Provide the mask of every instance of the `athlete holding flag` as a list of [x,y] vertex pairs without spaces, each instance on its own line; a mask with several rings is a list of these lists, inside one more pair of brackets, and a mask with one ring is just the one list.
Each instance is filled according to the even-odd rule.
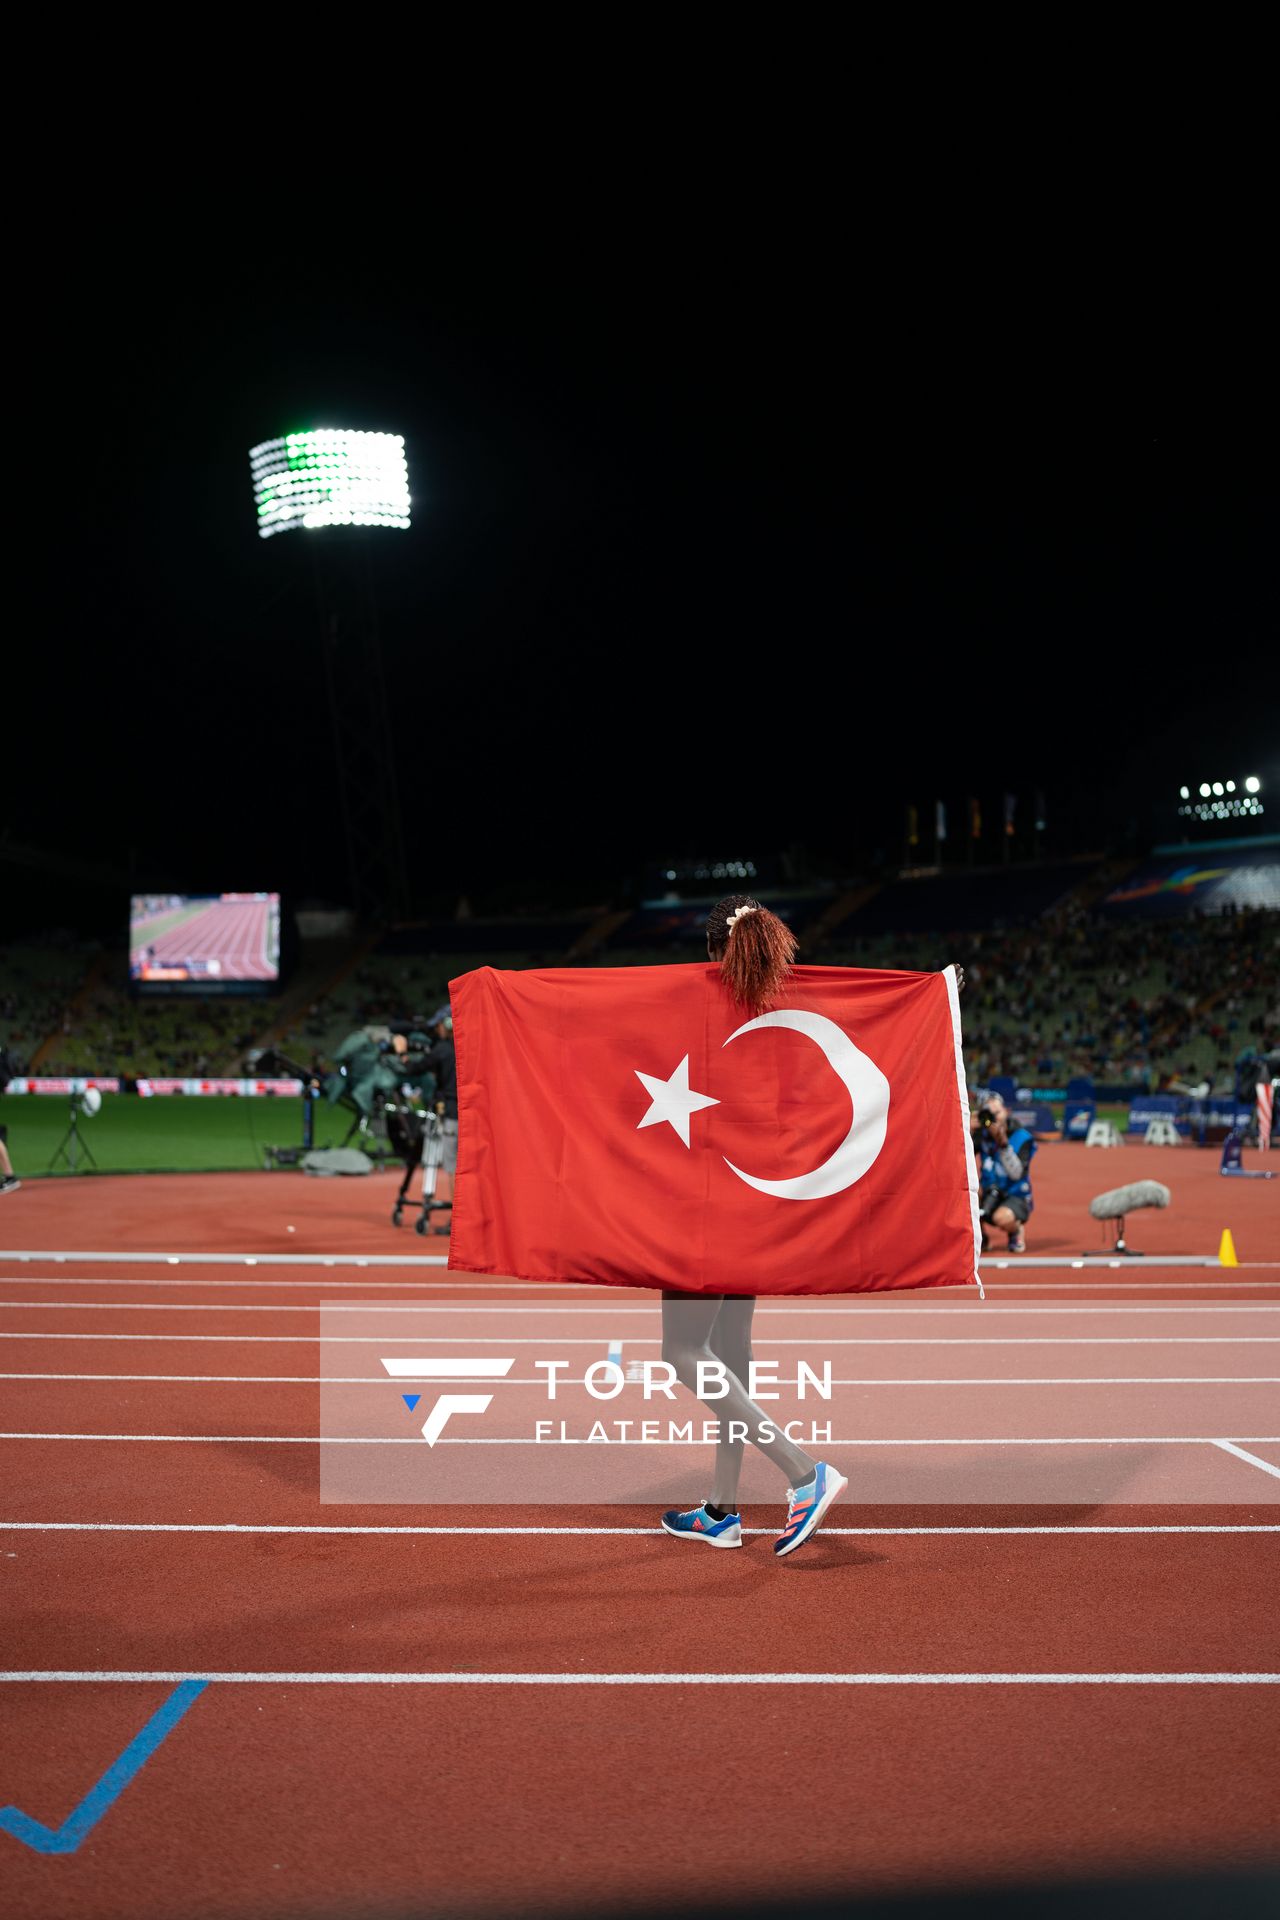
[[[742,1546],[741,1519],[736,1503],[744,1452],[743,1439],[727,1437],[736,1429],[747,1433],[762,1454],[776,1465],[789,1485],[786,1522],[773,1550],[779,1557],[788,1555],[810,1538],[848,1482],[831,1463],[811,1458],[778,1428],[748,1394],[756,1296],[713,1296],[663,1292],[663,1358],[690,1392],[698,1393],[699,1369],[718,1361],[725,1371],[725,1391],[711,1405],[720,1427],[710,1499],[692,1510],[664,1512],[662,1524],[667,1533],[721,1548]],[[708,957],[719,964],[725,991],[753,1018],[777,1000],[790,974],[798,943],[783,920],[748,895],[729,895],[710,909],[707,925]],[[963,970],[955,968],[958,989],[963,986]]]
[[961,974],[793,965],[797,942],[779,915],[739,893],[716,902],[706,922],[708,964],[472,971],[449,983],[457,1044],[459,1135],[449,1271],[552,1284],[653,1288],[663,1296],[663,1357],[675,1379],[708,1407],[717,1443],[710,1498],[690,1511],[668,1510],[661,1523],[671,1536],[726,1548],[743,1544],[737,1490],[747,1443],[773,1463],[790,1491],[776,1554],[787,1556],[809,1539],[847,1483],[832,1463],[813,1457],[756,1403],[777,1397],[752,1383],[752,1324],[758,1296],[839,1296],[978,1284],[978,1175],[971,1147],[958,1003]]

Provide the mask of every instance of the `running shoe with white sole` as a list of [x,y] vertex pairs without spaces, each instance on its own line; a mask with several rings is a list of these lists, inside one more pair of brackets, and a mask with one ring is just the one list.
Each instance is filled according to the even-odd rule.
[[687,1511],[669,1510],[663,1514],[661,1523],[665,1531],[676,1537],[688,1538],[716,1548],[733,1548],[742,1546],[740,1513],[733,1513],[720,1520],[713,1519],[704,1505]]
[[800,1489],[789,1490],[789,1503],[786,1524],[774,1547],[775,1554],[781,1557],[791,1553],[808,1539],[817,1528],[830,1506],[847,1488],[848,1480],[827,1463],[819,1461],[813,1479]]
[[21,1186],[21,1181],[14,1176],[8,1176],[0,1179],[0,1194],[16,1192]]

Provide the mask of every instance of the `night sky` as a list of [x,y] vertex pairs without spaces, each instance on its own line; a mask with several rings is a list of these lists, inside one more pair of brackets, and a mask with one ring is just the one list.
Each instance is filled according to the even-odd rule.
[[[939,351],[930,320],[869,313],[838,262],[640,235],[634,247],[456,235],[396,256],[349,227],[325,251],[168,252],[155,233],[100,234],[50,270],[31,316],[20,412],[34,483],[9,568],[25,613],[5,652],[5,821],[9,841],[149,886],[268,886],[340,902],[345,892],[307,535],[257,539],[247,457],[250,445],[297,426],[362,426],[406,435],[414,529],[370,535],[417,898],[446,912],[455,898],[602,901],[646,863],[695,854],[760,857],[790,847],[826,872],[850,874],[901,852],[903,803],[948,800],[956,833],[965,794],[977,791],[993,826],[1001,792],[1047,794],[1051,848],[1097,847],[1124,831],[1163,838],[1179,781],[1259,772],[1277,791],[1276,502],[1258,461],[1150,406],[1129,409],[1112,389],[1068,390],[1047,363]],[[53,920],[47,876],[5,866],[7,922]]]

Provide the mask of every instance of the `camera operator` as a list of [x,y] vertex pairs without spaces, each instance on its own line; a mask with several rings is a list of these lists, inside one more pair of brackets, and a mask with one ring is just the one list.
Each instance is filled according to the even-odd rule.
[[[436,1077],[436,1110],[442,1109],[442,1157],[436,1181],[435,1197],[438,1202],[452,1202],[454,1177],[457,1162],[458,1111],[456,1058],[451,1009],[446,1003],[432,1015],[429,1024],[435,1038],[425,1056],[425,1064]],[[432,1228],[436,1234],[447,1234],[450,1230],[446,1223]]]
[[1000,1094],[989,1093],[981,1097],[973,1125],[974,1150],[979,1162],[980,1218],[983,1250],[989,1246],[988,1227],[998,1227],[1008,1235],[1008,1250],[1014,1254],[1027,1251],[1024,1228],[1034,1205],[1029,1170],[1037,1146],[1033,1135],[1026,1127],[1015,1126]]
[[429,1042],[428,1034],[365,1027],[352,1033],[334,1053],[334,1070],[324,1081],[325,1096],[331,1105],[345,1096],[365,1120],[371,1120],[379,1104],[394,1099],[404,1085],[420,1074],[425,1064],[424,1052]]

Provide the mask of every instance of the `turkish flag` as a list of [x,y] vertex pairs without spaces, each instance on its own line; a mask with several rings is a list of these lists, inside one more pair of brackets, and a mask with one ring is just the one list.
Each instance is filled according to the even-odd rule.
[[863,1292],[976,1283],[977,1199],[954,974],[795,967],[774,1010],[752,1020],[731,998],[714,964],[609,969],[477,970],[450,983],[458,1072],[459,1132],[449,1268],[540,1281],[645,1286],[695,1294],[800,1294]]

